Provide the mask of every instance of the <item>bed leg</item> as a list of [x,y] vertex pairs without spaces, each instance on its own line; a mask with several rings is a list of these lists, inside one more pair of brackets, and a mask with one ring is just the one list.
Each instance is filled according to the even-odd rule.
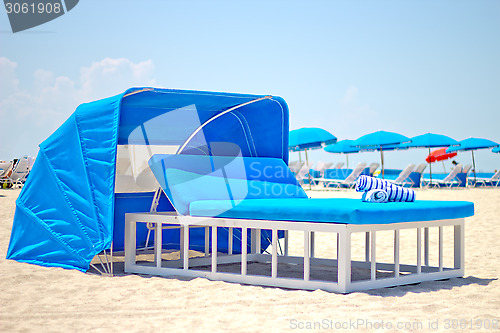
[[439,271],[442,272],[443,270],[443,226],[439,226],[439,245],[438,243],[439,248],[438,253],[439,251],[439,257],[438,261],[439,265]]
[[233,227],[229,227],[228,236],[228,254],[231,255],[233,254]]
[[210,246],[209,248],[210,242],[209,237],[210,231],[210,227],[207,226],[203,229],[205,229],[205,257],[208,257],[210,253]]
[[186,270],[189,268],[189,226],[183,226],[181,227],[183,243],[181,249],[183,264],[183,269]]
[[247,228],[243,227],[241,231],[242,242],[241,249],[242,252],[241,257],[241,273],[244,277],[247,273],[247,240],[248,242],[247,235]]
[[310,241],[311,248],[310,253],[310,257],[313,258],[315,257],[315,232],[311,231],[310,233],[311,237],[311,243]]
[[372,231],[370,232],[371,236],[370,238],[371,248],[371,280],[374,281],[376,280],[376,231]]
[[397,279],[398,278],[400,274],[400,251],[399,253],[400,247],[400,231],[401,230],[397,229],[394,232],[394,275]]
[[132,221],[131,217],[126,214],[125,219],[126,219],[125,226],[125,272],[128,272],[129,268],[136,264],[136,222]]
[[217,241],[217,226],[213,226],[212,229],[212,252],[211,269],[212,273],[216,273],[217,271],[217,250],[218,246]]
[[161,267],[162,255],[162,225],[161,221],[156,223],[155,238],[154,243],[155,259],[156,267]]
[[338,266],[338,284],[341,292],[347,293],[349,289],[351,282],[351,233],[347,226],[339,235],[339,250],[338,257],[339,255]]
[[425,266],[429,266],[429,229],[430,228],[426,227],[424,229],[424,264]]
[[304,231],[304,281],[309,281],[310,277],[310,231]]
[[365,235],[365,261],[368,262],[370,261],[370,232],[366,232]]
[[289,252],[289,232],[290,231],[286,230],[284,232],[284,256],[288,256]]
[[463,270],[464,266],[464,222],[463,218],[460,223],[460,224],[454,226],[454,268]]
[[272,269],[271,277],[276,279],[277,275],[278,257],[277,251],[277,247],[278,233],[277,229],[272,229],[272,259],[271,263]]
[[421,274],[421,235],[421,228],[417,228],[417,274]]

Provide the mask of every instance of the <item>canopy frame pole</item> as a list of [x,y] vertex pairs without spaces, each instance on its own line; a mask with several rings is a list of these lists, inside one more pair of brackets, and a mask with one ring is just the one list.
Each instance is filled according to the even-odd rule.
[[265,96],[240,104],[239,104],[224,111],[214,116],[206,121],[197,128],[186,140],[178,149],[175,154],[180,154],[185,148],[189,142],[193,139],[195,135],[199,132],[207,125],[214,120],[222,116],[223,115],[242,107],[251,104],[264,100],[268,99],[272,99],[272,96]]

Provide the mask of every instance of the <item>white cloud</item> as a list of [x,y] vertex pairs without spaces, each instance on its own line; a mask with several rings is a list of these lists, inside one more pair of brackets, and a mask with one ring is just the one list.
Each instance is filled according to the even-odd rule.
[[0,57],[0,73],[1,77],[0,84],[0,101],[7,97],[13,93],[18,89],[19,81],[16,76],[15,71],[17,64],[4,57]]
[[41,68],[34,72],[32,78],[33,82],[22,82],[23,86],[34,87],[30,90],[24,90],[20,88],[20,81],[16,73],[17,63],[3,56],[0,60],[0,112],[2,120],[8,119],[11,126],[3,126],[0,132],[0,159],[11,159],[25,154],[34,155],[37,150],[37,145],[46,138],[64,122],[74,111],[79,104],[115,95],[133,86],[155,86],[154,73],[154,63],[150,60],[136,63],[124,58],[117,59],[107,58],[80,69],[80,75],[77,79],[64,76],[58,76],[54,73]]

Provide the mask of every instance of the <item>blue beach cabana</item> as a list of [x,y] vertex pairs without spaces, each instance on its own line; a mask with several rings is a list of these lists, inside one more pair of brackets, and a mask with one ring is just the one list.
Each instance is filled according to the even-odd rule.
[[[288,107],[282,98],[271,96],[145,88],[132,88],[117,96],[80,105],[64,124],[42,143],[34,166],[16,203],[16,209],[7,258],[47,266],[55,266],[87,271],[94,256],[107,249],[122,250],[124,246],[124,213],[150,211],[158,185],[148,165],[149,159],[155,154],[178,154],[281,158],[286,165],[288,158]],[[179,249],[179,231],[164,231],[164,245]],[[152,206],[155,211],[173,211],[172,205],[162,193],[157,204]],[[203,230],[191,232],[191,248],[201,247],[204,240]],[[137,232],[137,242],[145,245],[149,230],[145,227]],[[263,236],[264,249],[269,237]],[[224,242],[217,245],[223,248]]]

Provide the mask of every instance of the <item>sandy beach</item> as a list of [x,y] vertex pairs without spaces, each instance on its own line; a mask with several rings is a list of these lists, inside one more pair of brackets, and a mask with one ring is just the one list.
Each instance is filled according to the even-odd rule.
[[[464,200],[475,202],[475,216],[466,219],[465,240],[465,277],[440,281],[340,295],[319,290],[315,291],[289,290],[236,284],[200,279],[181,279],[126,275],[117,269],[117,276],[109,277],[58,268],[48,268],[5,260],[15,208],[15,201],[21,190],[0,190],[0,332],[186,332],[261,332],[312,331],[397,331],[401,329],[414,332],[441,331],[498,331],[500,316],[500,245],[500,189],[477,188],[473,189],[417,189],[417,199],[450,200]],[[308,192],[311,197],[360,197],[353,191],[312,191]],[[323,239],[319,251],[327,251],[331,241]],[[411,257],[410,248],[402,250],[402,256]]]

